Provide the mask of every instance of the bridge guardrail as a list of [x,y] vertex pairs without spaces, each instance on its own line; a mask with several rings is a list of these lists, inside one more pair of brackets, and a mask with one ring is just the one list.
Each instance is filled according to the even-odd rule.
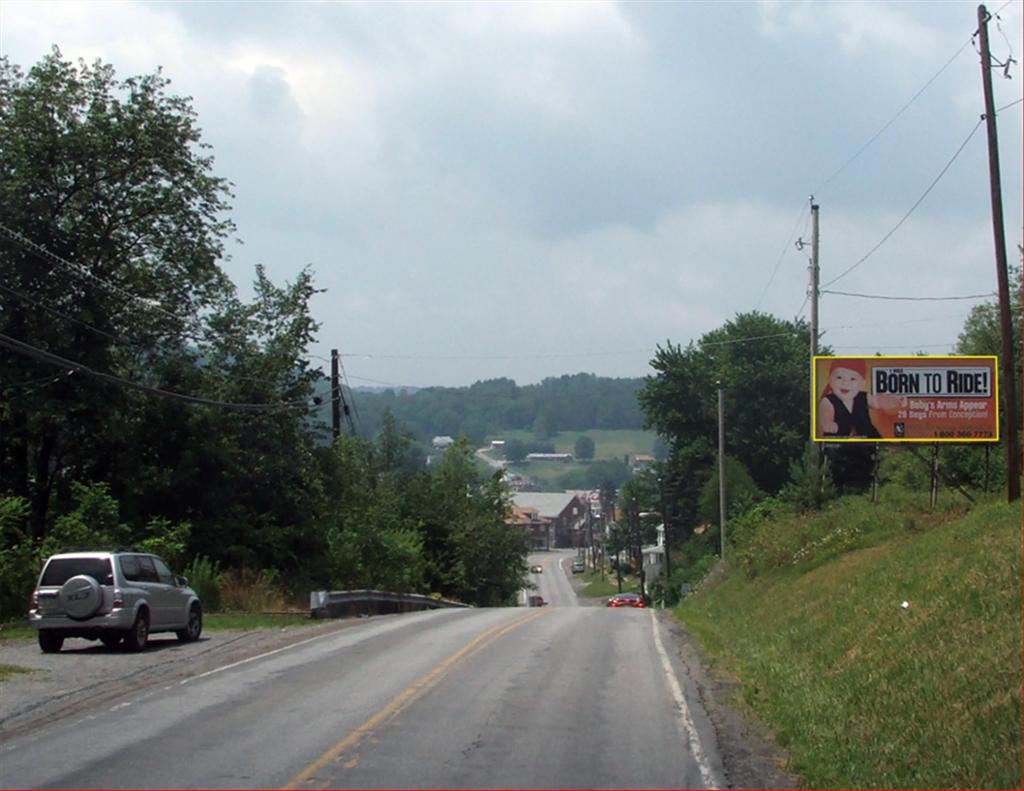
[[404,594],[392,592],[369,590],[356,590],[352,591],[312,591],[310,595],[310,613],[312,618],[317,619],[354,617],[416,611],[443,608],[467,608],[471,606],[463,603],[417,594]]

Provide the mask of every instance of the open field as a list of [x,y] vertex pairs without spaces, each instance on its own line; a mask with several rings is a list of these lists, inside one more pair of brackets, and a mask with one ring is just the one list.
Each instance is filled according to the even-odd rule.
[[576,441],[581,436],[588,436],[595,442],[595,459],[622,459],[624,455],[631,453],[652,454],[657,436],[655,432],[636,430],[598,430],[594,429],[580,432],[559,432],[547,440],[538,440],[535,434],[528,430],[510,430],[488,437],[488,442],[493,439],[518,439],[527,443],[542,441],[553,443],[557,453],[573,453]]

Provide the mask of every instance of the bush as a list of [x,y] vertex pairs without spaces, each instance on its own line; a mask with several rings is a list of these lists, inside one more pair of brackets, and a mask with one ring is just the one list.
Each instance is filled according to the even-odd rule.
[[286,609],[286,597],[280,587],[278,573],[274,570],[257,571],[249,568],[243,568],[229,570],[220,575],[220,596],[223,609],[227,611],[244,612],[257,612],[280,611]]
[[0,622],[24,618],[27,612],[29,599],[41,566],[42,558],[27,530],[29,507],[27,501],[19,497],[0,497]]
[[203,556],[196,556],[183,572],[187,578],[190,586],[195,590],[201,601],[205,612],[218,611],[221,607],[221,575],[219,564]]

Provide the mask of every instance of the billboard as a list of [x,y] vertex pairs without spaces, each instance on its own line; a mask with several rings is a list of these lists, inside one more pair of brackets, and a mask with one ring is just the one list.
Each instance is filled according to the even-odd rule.
[[813,358],[814,420],[814,442],[999,442],[997,360],[996,356],[838,357],[817,356]]

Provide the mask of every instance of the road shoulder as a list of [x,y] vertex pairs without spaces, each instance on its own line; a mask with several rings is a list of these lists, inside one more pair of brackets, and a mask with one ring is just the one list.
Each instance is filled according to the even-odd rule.
[[786,769],[788,758],[784,750],[775,744],[769,728],[750,711],[737,704],[736,698],[740,685],[738,681],[711,667],[705,662],[699,648],[682,623],[666,611],[662,622],[670,633],[679,656],[692,680],[715,731],[729,788],[789,789],[803,787],[798,778]]

